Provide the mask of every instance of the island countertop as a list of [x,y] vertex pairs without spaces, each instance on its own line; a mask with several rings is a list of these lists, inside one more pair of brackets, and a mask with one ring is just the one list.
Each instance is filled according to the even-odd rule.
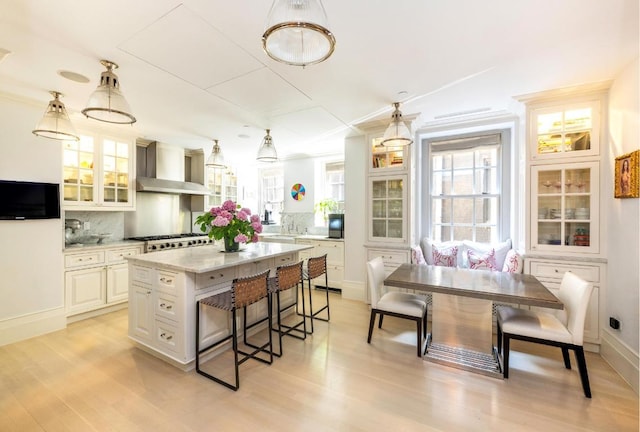
[[231,267],[265,258],[280,256],[311,248],[311,245],[259,242],[242,245],[239,252],[224,253],[221,245],[210,245],[161,251],[127,257],[128,260],[140,265],[160,266],[170,269],[187,272],[200,273]]

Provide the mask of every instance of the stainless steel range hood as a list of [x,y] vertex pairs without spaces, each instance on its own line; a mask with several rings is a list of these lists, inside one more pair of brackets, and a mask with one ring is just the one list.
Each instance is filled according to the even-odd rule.
[[184,149],[179,147],[170,146],[155,142],[151,142],[146,146],[137,146],[137,167],[136,190],[139,192],[150,192],[174,194],[197,195],[208,195],[212,192],[201,184],[185,181],[185,160]]

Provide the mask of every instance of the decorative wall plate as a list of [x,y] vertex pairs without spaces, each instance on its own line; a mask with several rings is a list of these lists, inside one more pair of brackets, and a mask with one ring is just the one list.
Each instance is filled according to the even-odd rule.
[[293,199],[299,201],[303,199],[305,194],[306,193],[305,188],[302,184],[298,183],[297,183],[292,186],[291,191],[291,195]]

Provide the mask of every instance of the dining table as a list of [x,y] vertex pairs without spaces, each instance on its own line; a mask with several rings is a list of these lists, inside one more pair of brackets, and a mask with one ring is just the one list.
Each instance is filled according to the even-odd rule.
[[474,269],[416,264],[402,264],[385,279],[384,284],[388,286],[432,294],[431,328],[428,335],[423,358],[426,360],[502,379],[502,370],[501,357],[494,343],[493,333],[494,313],[496,305],[506,304],[516,307],[539,307],[560,310],[564,307],[562,302],[537,279],[532,275]]

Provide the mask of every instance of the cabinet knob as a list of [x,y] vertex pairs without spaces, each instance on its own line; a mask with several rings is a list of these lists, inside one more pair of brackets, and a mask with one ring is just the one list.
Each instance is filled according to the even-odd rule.
[[170,341],[172,339],[172,335],[166,335],[166,333],[163,333],[159,336],[162,338],[168,341]]

